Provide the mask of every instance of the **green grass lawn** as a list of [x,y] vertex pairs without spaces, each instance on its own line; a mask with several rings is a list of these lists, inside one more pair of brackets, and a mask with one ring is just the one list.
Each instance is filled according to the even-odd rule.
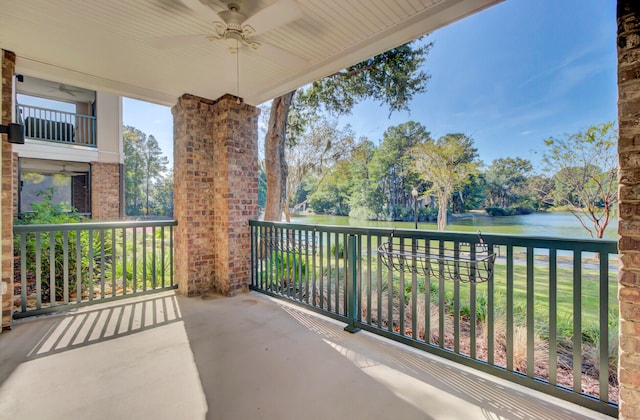
[[[574,291],[573,272],[570,261],[559,262],[556,274],[556,309],[560,335],[571,334],[574,317]],[[581,318],[583,331],[599,331],[600,298],[599,271],[583,267],[581,274]],[[533,285],[534,293],[533,306],[536,329],[543,334],[548,331],[549,319],[549,268],[545,259],[537,257],[533,272]],[[526,263],[516,260],[514,264],[513,277],[513,311],[515,324],[526,324],[527,296],[527,282]],[[506,263],[500,259],[494,266],[494,312],[497,317],[506,316],[507,294],[507,286]],[[325,286],[329,277],[334,286],[338,277],[341,288],[344,282],[344,259],[339,259],[340,273],[336,272],[335,258],[331,258],[331,270],[327,270],[327,256],[324,255],[322,269],[317,255],[315,262],[317,284],[322,275]],[[365,294],[370,280],[374,294],[379,285],[378,276],[377,257],[371,257],[371,281],[367,270],[368,260],[365,256],[360,260],[362,289]],[[617,323],[618,304],[617,299],[617,280],[615,271],[608,271],[608,306],[606,310],[611,318],[610,322]],[[487,312],[481,306],[487,301],[488,283],[479,283],[475,285],[477,306],[479,311]],[[471,284],[459,282],[460,307],[468,310]],[[431,276],[430,280],[432,305],[439,305],[439,279]],[[455,281],[447,279],[444,283],[445,303],[451,305],[454,294]],[[301,260],[305,267],[302,282],[308,277],[310,283],[313,276],[313,256],[309,256],[308,262],[304,256]],[[412,274],[404,273],[405,302],[409,305],[412,294]],[[393,294],[397,297],[400,287],[400,274],[392,270]],[[417,275],[418,294],[425,294],[425,275]],[[384,264],[381,268],[383,290],[387,290],[388,270]]]

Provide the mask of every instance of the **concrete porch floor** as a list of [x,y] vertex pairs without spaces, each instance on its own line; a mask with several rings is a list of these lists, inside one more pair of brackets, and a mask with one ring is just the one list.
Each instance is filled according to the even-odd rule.
[[10,333],[0,336],[0,418],[13,419],[316,419],[496,419],[500,418],[581,419],[609,418],[595,412],[363,332],[353,334],[343,331],[344,325],[279,301],[253,293],[230,298],[185,298],[170,292],[81,308],[69,313],[18,322]]

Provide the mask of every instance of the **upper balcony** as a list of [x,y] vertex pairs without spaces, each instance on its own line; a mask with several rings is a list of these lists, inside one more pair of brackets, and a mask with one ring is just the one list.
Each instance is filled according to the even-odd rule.
[[92,116],[27,105],[17,104],[17,113],[19,116],[19,122],[25,125],[25,137],[31,139],[60,143],[96,147],[96,118]]
[[29,139],[64,144],[84,146],[95,148],[97,143],[95,108],[96,100],[96,92],[89,90],[75,87],[60,83],[25,76],[19,78],[17,85],[16,111],[17,121],[25,125],[25,137]]

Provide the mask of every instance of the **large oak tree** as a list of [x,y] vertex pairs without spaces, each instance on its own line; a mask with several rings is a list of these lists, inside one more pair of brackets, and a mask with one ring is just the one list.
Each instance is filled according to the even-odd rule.
[[[305,131],[305,126],[308,120],[319,113],[328,112],[334,115],[348,114],[357,103],[367,99],[372,99],[389,108],[390,113],[409,109],[409,104],[415,94],[424,92],[429,76],[421,69],[432,44],[418,40],[390,50],[314,82],[310,86],[300,89],[298,93],[292,91],[273,100],[265,140],[265,167],[267,182],[267,198],[265,208],[265,220],[280,221],[288,194],[286,190],[288,172],[285,157],[285,147],[288,136],[294,137]],[[293,108],[294,123],[288,128],[288,121]]]

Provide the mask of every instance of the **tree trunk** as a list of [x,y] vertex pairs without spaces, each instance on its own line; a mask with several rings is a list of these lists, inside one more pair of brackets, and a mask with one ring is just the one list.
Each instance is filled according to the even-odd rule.
[[447,220],[448,194],[443,194],[438,197],[438,203],[439,207],[437,219],[438,230],[442,231],[446,229]]
[[295,91],[292,91],[273,100],[270,115],[265,142],[265,168],[267,184],[267,188],[264,221],[281,221],[282,217],[283,209],[286,204],[286,183],[288,172],[287,165],[284,157],[285,147],[285,135],[289,109]]

